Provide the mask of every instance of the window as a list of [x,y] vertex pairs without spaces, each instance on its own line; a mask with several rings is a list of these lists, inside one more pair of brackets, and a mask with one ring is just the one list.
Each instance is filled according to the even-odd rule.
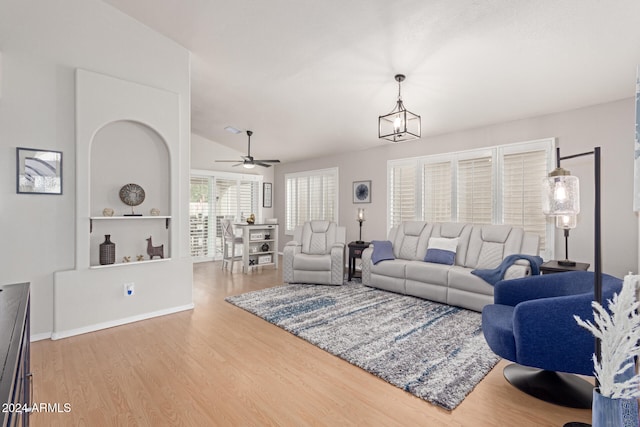
[[494,172],[492,164],[492,159],[489,155],[481,157],[462,160],[458,160],[457,183],[457,221],[467,223],[490,224],[493,222],[493,207],[494,193],[493,180]]
[[435,162],[433,163],[425,163],[423,167],[423,208],[424,220],[432,222],[439,222],[450,221],[452,216],[452,208],[451,204],[452,190],[452,162]]
[[295,228],[307,221],[314,220],[328,220],[337,222],[338,204],[338,168],[310,171],[285,175],[286,191],[286,204],[285,209],[286,223],[285,234],[292,234]]
[[213,242],[209,235],[209,231],[210,203],[212,199],[212,187],[209,178],[205,177],[192,176],[190,182],[190,203],[189,210],[190,220],[189,224],[190,228],[190,244],[191,256],[196,258],[213,256],[214,251]]
[[432,222],[445,222],[449,221],[485,224],[509,224],[522,227],[526,231],[538,234],[541,240],[541,252],[544,258],[553,258],[553,245],[547,249],[546,242],[552,241],[554,229],[542,213],[541,200],[541,182],[552,166],[553,138],[542,140],[501,146],[485,149],[391,161],[388,162],[389,197],[388,227],[394,227],[407,220],[420,219]]
[[393,167],[389,174],[390,185],[389,186],[390,190],[389,209],[389,215],[392,224],[399,224],[404,221],[412,220],[416,220],[416,168],[414,162],[404,164],[400,163]]
[[191,257],[205,260],[210,260],[222,255],[222,237],[220,219],[229,218],[235,221],[244,221],[252,212],[259,222],[262,215],[259,201],[262,176],[247,175],[206,171],[193,171],[191,178],[190,225]]

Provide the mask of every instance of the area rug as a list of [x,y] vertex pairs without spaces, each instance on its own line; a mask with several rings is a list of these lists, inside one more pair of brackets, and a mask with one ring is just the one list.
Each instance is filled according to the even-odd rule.
[[226,298],[227,301],[256,315],[361,368],[408,392],[448,410],[455,409],[500,359],[487,346],[481,330],[481,314],[476,312],[371,288],[351,282],[343,286],[302,285],[296,284],[279,286]]

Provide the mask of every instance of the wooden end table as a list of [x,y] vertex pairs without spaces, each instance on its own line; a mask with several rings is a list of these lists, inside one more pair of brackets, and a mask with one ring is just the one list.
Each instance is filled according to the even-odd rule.
[[544,263],[540,266],[540,270],[541,274],[548,274],[565,272],[574,271],[587,271],[590,265],[591,264],[586,263],[582,263],[576,262],[576,266],[564,266],[559,264],[557,260],[552,260]]
[[363,250],[370,246],[370,242],[364,242],[353,241],[348,244],[349,251],[348,254],[348,279],[350,282],[353,277],[361,277],[361,272],[359,276],[356,276],[356,259],[361,259],[362,254]]

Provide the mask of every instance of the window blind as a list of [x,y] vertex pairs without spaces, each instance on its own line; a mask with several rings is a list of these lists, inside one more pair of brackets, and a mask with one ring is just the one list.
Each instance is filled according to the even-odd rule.
[[503,161],[503,191],[502,198],[504,223],[520,226],[526,231],[540,235],[540,248],[546,248],[546,218],[542,214],[542,188],[541,181],[547,174],[547,154],[543,149],[529,152],[510,154],[505,155]]
[[422,196],[423,208],[423,220],[431,222],[442,222],[451,221],[452,217],[452,165],[450,161],[445,162],[431,163],[427,163],[423,165],[423,192]]
[[[490,224],[512,224],[540,236],[540,253],[546,259],[553,259],[553,245],[546,242],[553,241],[554,227],[542,214],[541,203],[541,182],[552,166],[552,153],[555,142],[552,138],[459,152],[388,161],[388,226],[393,227],[407,220],[422,219],[433,222],[451,221]],[[416,181],[417,171],[423,175]]]
[[190,180],[190,203],[189,208],[190,246],[190,253],[191,257],[213,257],[213,242],[209,227],[209,221],[212,217],[212,189],[209,178],[206,177],[192,176]]
[[252,213],[256,214],[256,219],[260,222],[261,212],[259,202],[260,177],[244,179],[238,173],[238,178],[213,176],[191,176],[190,226],[191,256],[195,258],[210,259],[222,255],[222,233],[220,220],[226,217],[235,221],[242,221]]
[[404,221],[413,220],[417,219],[416,212],[416,162],[401,164],[392,166],[389,171],[389,227],[396,227]]
[[457,185],[457,194],[458,222],[464,222],[482,224],[491,224],[493,219],[493,186],[492,182],[493,176],[492,159],[490,157],[461,160],[458,162]]
[[305,172],[285,175],[286,191],[285,221],[286,225],[285,233],[291,234],[297,226],[311,220],[324,220],[337,221],[338,190],[337,185],[337,168]]

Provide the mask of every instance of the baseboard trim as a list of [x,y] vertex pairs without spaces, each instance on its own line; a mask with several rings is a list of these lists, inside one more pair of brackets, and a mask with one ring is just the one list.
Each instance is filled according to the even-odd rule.
[[52,335],[52,333],[50,332],[44,332],[46,333],[42,333],[33,335],[30,336],[30,342],[34,342],[49,339],[51,339]]
[[193,309],[195,305],[192,303],[186,305],[169,308],[116,320],[85,326],[84,327],[57,332],[52,332],[50,335],[51,340],[56,340],[82,334],[93,332],[100,330],[123,325],[162,316]]

